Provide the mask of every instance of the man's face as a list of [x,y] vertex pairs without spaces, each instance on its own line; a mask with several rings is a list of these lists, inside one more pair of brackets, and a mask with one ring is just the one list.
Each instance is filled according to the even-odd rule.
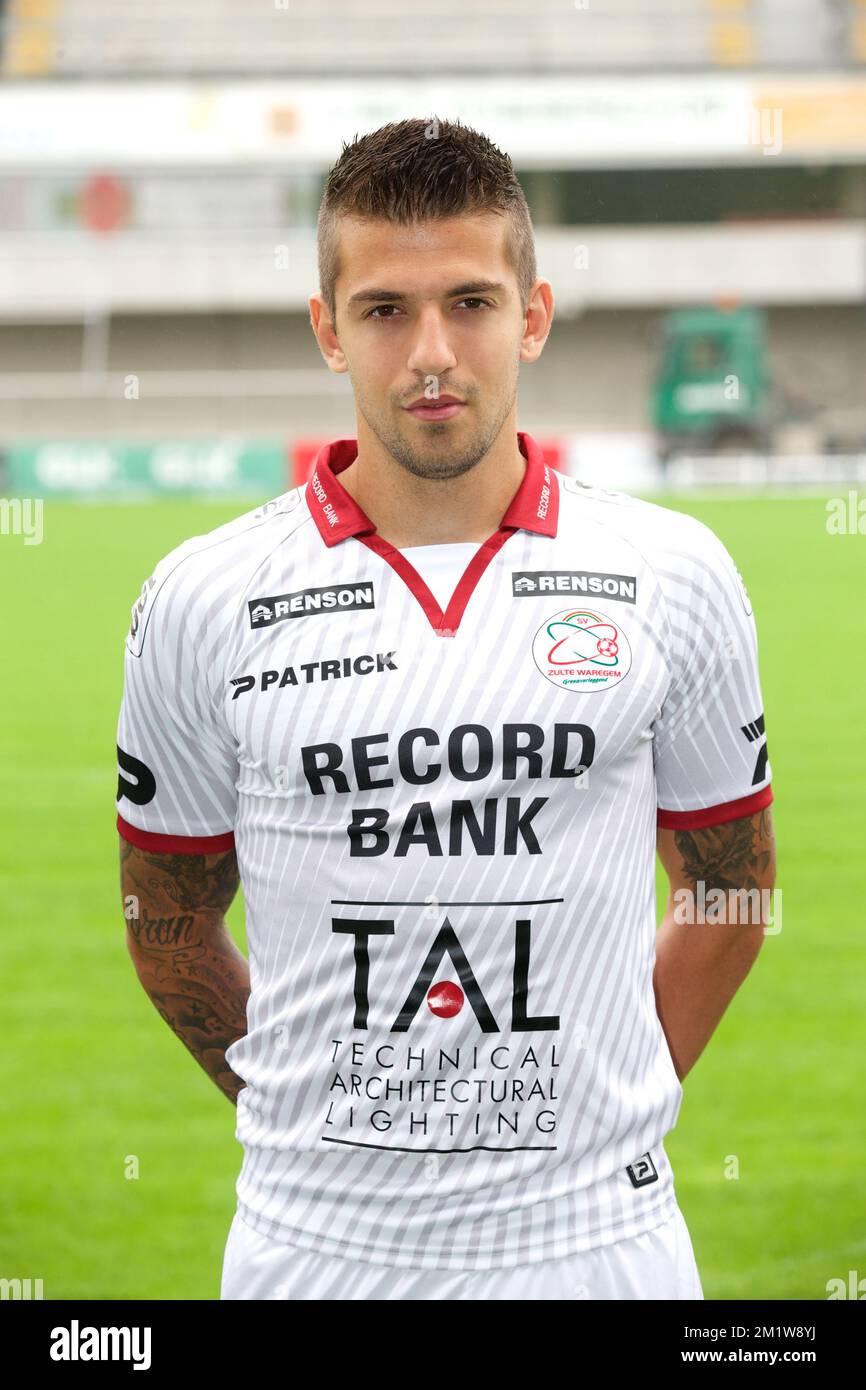
[[[381,220],[339,219],[340,271],[335,287],[337,334],[317,333],[332,370],[349,372],[359,415],[398,463],[418,477],[447,480],[467,472],[486,455],[515,406],[519,361],[539,355],[545,335],[527,340],[527,317],[522,313],[516,274],[505,257],[506,220],[494,215],[472,215],[403,227]],[[446,397],[456,398],[457,406],[446,405]]]

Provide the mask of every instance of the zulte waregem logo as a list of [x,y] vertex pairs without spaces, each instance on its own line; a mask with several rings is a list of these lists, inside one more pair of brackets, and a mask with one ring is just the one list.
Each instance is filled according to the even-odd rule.
[[584,608],[563,610],[546,620],[536,634],[533,644],[533,656],[540,672],[559,687],[581,692],[588,692],[606,689],[620,682],[631,668],[631,649],[621,626],[602,613]]

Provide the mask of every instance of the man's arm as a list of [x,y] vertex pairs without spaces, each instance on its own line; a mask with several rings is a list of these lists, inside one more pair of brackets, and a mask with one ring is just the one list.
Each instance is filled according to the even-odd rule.
[[[775,884],[776,848],[769,806],[753,816],[702,829],[658,830],[657,851],[671,883],[667,908],[656,937],[656,961],[653,978],[657,1010],[680,1081],[699,1058],[730,1002],[750,970],[764,941],[768,894]],[[711,891],[721,889],[725,899],[711,898]],[[725,903],[720,912],[713,911],[713,903]],[[701,913],[701,902],[706,903],[705,920]],[[697,909],[688,912],[690,901]]]
[[234,850],[206,855],[149,853],[120,838],[121,883],[127,927],[127,945],[141,983],[162,1016],[225,1095],[236,1104],[238,1093],[245,1084],[231,1069],[225,1059],[226,1048],[247,1032],[246,1005],[250,992],[249,963],[234,944],[224,919],[240,882]]

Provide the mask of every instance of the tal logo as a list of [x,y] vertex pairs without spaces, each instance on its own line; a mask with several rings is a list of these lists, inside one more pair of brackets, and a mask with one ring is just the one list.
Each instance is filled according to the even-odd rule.
[[[425,1005],[429,1014],[442,1019],[455,1018],[466,1008],[472,1009],[483,1034],[503,1031],[447,915],[434,937],[401,1005],[396,1007],[390,1032],[406,1032]],[[354,966],[353,1002],[354,1010],[353,1027],[367,1030],[370,1004],[371,974],[371,942],[396,935],[396,923],[392,920],[375,921],[334,917],[332,921],[332,933],[349,937],[352,943]],[[515,925],[510,1014],[507,1025],[512,1032],[557,1031],[560,1026],[559,1015],[529,1015],[531,940],[532,925],[530,919],[517,919]]]

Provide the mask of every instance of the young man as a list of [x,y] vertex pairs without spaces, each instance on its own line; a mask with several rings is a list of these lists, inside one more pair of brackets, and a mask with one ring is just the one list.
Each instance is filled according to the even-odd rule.
[[[223,1299],[672,1299],[704,1296],[662,1140],[678,1119],[684,1078],[704,1048],[763,943],[763,913],[734,908],[709,925],[687,907],[712,891],[768,889],[775,879],[770,787],[752,610],[733,562],[716,535],[689,516],[578,483],[550,467],[515,415],[519,364],[539,358],[554,316],[551,285],[537,277],[529,212],[509,160],[482,136],[460,125],[404,120],[354,141],[329,173],[318,228],[321,292],[310,299],[312,327],[329,369],[351,375],[358,434],[321,450],[311,482],[170,553],[147,583],[133,613],[118,738],[123,893],[138,901],[128,940],[140,979],[164,1017],[232,1102],[244,1153],[221,1285]],[[223,923],[240,879],[243,885],[250,971]],[[671,880],[671,905],[656,934],[654,876],[656,848]]]

